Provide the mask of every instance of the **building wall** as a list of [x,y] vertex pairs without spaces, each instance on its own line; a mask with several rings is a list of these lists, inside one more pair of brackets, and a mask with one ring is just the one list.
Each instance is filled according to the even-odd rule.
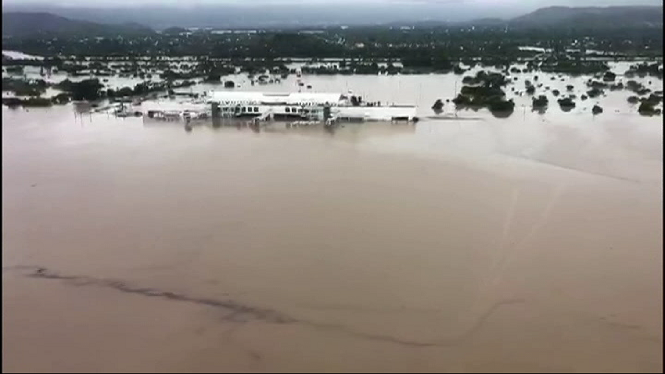
[[396,117],[405,117],[411,119],[416,116],[417,112],[416,107],[337,107],[332,110],[332,115],[344,118],[363,118],[367,120],[390,120]]

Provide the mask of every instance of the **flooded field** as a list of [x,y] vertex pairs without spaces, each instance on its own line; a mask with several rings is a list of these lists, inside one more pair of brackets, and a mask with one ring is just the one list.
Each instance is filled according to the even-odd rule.
[[30,110],[3,108],[3,258],[3,371],[445,371],[548,371],[662,372],[663,125],[660,117],[641,117],[625,101],[628,92],[609,92],[599,100],[606,113],[591,116],[592,99],[565,114],[555,104],[542,116],[519,102],[512,117],[498,120],[484,110],[458,112],[459,119],[430,119],[433,100],[454,97],[455,75],[398,77],[315,77],[308,80],[317,91],[351,89],[372,99],[417,104],[423,119],[415,125],[382,123],[347,124],[328,131],[321,127],[288,129],[276,123],[254,131],[242,126],[216,126],[202,121],[186,132],[182,124],[76,113],[72,105]]
[[[234,81],[235,88],[226,88],[220,83],[206,83],[201,79],[191,79],[197,83],[193,86],[177,88],[178,93],[202,93],[212,90],[284,92],[350,92],[361,97],[367,102],[380,102],[384,104],[400,104],[417,105],[421,116],[430,116],[434,114],[430,108],[438,98],[445,103],[441,117],[457,112],[451,100],[456,97],[464,85],[463,80],[465,76],[473,76],[480,71],[499,72],[497,68],[476,66],[461,74],[383,75],[303,75],[300,79],[293,73],[284,79],[271,75],[276,82],[264,85],[256,82],[256,77],[241,73],[224,76],[222,81]],[[576,106],[567,113],[588,114],[590,119],[593,105],[599,105],[607,112],[609,106],[613,113],[638,113],[639,102],[630,105],[626,100],[633,95],[647,97],[627,89],[612,90],[605,88],[600,96],[581,99],[591,88],[587,85],[588,80],[602,81],[602,78],[586,75],[573,76],[539,71],[508,73],[509,84],[505,87],[506,98],[515,100],[515,110],[512,116],[522,116],[532,109],[532,98],[544,95],[549,99],[548,112],[564,113],[556,100],[575,94]],[[23,76],[28,79],[43,79],[53,85],[64,80],[79,81],[97,77],[106,88],[118,89],[148,82],[164,82],[156,72],[150,79],[127,76],[98,77],[93,75],[72,76],[62,71],[46,77],[40,76],[40,67],[26,66],[23,75],[14,75],[3,72],[3,77],[16,77]],[[617,75],[616,81],[607,83],[626,83],[632,79],[651,93],[658,93],[662,97],[663,81],[655,77],[624,76],[631,66],[643,61],[608,61],[609,70]],[[294,62],[287,65],[290,69],[331,64],[327,62],[312,64],[301,62]],[[50,86],[42,97],[52,97],[62,92]],[[530,95],[525,92],[527,80],[536,87],[535,94]],[[473,111],[468,110],[456,114],[477,117]],[[526,68],[526,63],[511,66],[521,70]],[[15,96],[12,92],[5,91],[3,97]],[[662,102],[655,106],[662,110]],[[184,80],[177,80],[173,83],[180,83]],[[184,60],[178,64],[192,61]]]

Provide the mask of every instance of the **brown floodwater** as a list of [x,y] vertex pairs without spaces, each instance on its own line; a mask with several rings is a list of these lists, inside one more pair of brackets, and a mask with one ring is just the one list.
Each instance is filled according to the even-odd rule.
[[3,371],[422,371],[657,372],[663,370],[662,202],[663,134],[662,120],[612,111],[596,117],[582,113],[542,115],[517,111],[510,119],[495,119],[481,111],[459,120],[424,120],[415,125],[379,123],[349,124],[329,132],[319,127],[291,129],[272,124],[258,132],[244,127],[196,125],[188,133],[181,124],[146,122],[139,118],[118,119],[104,115],[76,115],[72,105],[47,109],[3,110],[2,149]]

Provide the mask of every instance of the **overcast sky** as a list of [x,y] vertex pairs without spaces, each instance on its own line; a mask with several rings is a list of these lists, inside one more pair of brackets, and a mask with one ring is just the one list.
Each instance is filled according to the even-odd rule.
[[181,0],[99,0],[95,1],[85,0],[4,0],[3,5],[9,4],[14,5],[43,4],[62,6],[83,6],[87,7],[106,6],[128,6],[161,5],[190,7],[198,5],[247,5],[297,3],[308,4],[331,4],[343,2],[364,3],[421,3],[459,6],[464,4],[506,7],[516,7],[530,9],[551,5],[584,6],[634,5],[662,5],[664,0],[189,0],[185,1]]
[[[383,24],[393,22],[421,22],[425,21],[460,22],[484,18],[509,19],[527,14],[540,8],[554,5],[573,6],[652,5],[662,5],[663,0],[45,0],[3,0],[3,11],[42,11],[52,13],[66,18],[103,23],[118,23],[133,22],[157,29],[172,27],[263,27],[288,24],[335,25]],[[262,7],[255,11],[245,11],[244,6]],[[224,9],[225,4],[238,7]],[[214,7],[202,9],[204,5]],[[134,7],[144,7],[140,11]]]

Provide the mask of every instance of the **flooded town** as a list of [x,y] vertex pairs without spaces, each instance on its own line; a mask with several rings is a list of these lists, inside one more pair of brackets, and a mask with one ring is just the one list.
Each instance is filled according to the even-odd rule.
[[[597,13],[586,29],[573,29],[559,17],[549,31],[536,31],[549,7],[505,21],[450,24],[331,25],[293,29],[243,26],[150,28],[136,24],[106,24],[3,8],[2,186],[3,248],[3,372],[663,372],[663,87],[662,4],[652,7],[624,7],[620,26],[610,8]],[[24,25],[43,25],[40,34]]]

